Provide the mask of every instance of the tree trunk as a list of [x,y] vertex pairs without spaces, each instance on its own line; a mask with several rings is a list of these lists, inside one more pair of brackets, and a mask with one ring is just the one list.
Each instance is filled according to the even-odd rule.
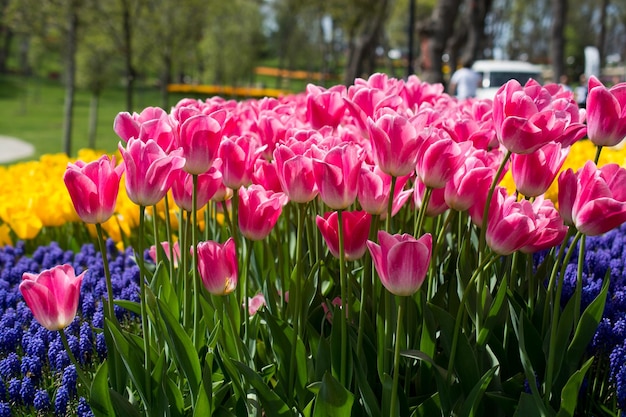
[[0,29],[3,33],[2,40],[3,40],[2,44],[0,48],[0,73],[7,73],[7,60],[10,54],[10,49],[13,38],[13,33],[7,26],[2,26]]
[[597,48],[599,53],[600,61],[600,69],[604,66],[605,58],[605,42],[607,29],[606,24],[607,11],[609,4],[609,0],[602,0],[601,6],[600,25],[600,31],[597,43]]
[[559,82],[560,77],[565,74],[564,46],[565,48],[564,30],[567,12],[568,0],[551,0],[553,22],[552,20],[551,35],[552,39],[551,44],[551,56],[553,71],[553,82]]
[[439,0],[430,18],[420,23],[419,28],[420,35],[423,43],[423,51],[427,56],[422,57],[422,80],[431,83],[443,83],[442,58],[448,40],[453,31],[454,25],[461,0]]
[[98,114],[100,95],[100,91],[93,91],[90,102],[90,111],[89,122],[88,139],[89,137],[88,145],[90,149],[96,149],[97,126],[98,120]]
[[389,0],[379,0],[372,5],[376,8],[356,31],[356,34],[350,43],[348,55],[348,60],[344,75],[344,84],[349,85],[353,83],[356,78],[366,76],[368,72],[371,72],[371,65],[368,61],[374,53],[377,41],[384,22],[388,15],[391,4]]
[[168,86],[171,82],[172,78],[172,60],[171,55],[168,50],[162,57],[163,59],[163,66],[160,85],[161,101],[162,108],[167,111],[169,110],[169,97]]
[[77,33],[78,27],[78,14],[76,2],[72,2],[68,14],[68,28],[66,44],[65,69],[66,73],[65,80],[66,84],[65,89],[64,114],[63,129],[63,151],[69,156],[71,152],[73,114],[75,90],[76,66]]
[[133,108],[133,101],[135,78],[135,71],[132,62],[133,53],[132,34],[132,25],[133,25],[129,1],[125,0],[122,0],[123,16],[123,32],[125,48],[125,65],[126,87],[126,111],[132,114]]

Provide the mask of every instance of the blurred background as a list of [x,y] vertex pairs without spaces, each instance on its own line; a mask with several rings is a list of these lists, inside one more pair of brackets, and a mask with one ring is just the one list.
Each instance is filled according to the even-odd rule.
[[[0,112],[0,133],[43,142],[36,144],[38,154],[58,150],[71,154],[73,131],[90,147],[112,148],[115,141],[109,131],[116,111],[139,111],[148,105],[169,109],[180,97],[203,97],[216,94],[237,98],[272,96],[303,91],[307,83],[328,86],[342,83],[350,86],[354,79],[382,71],[398,79],[414,73],[424,81],[445,84],[451,72],[466,60],[489,59],[513,59],[542,65],[544,81],[562,80],[565,74],[574,86],[583,74],[593,73],[609,84],[624,80],[626,49],[626,0],[228,0],[0,0],[0,107],[9,106]],[[53,109],[56,117],[30,139],[34,114],[44,120]],[[103,143],[98,143],[102,126],[109,126]]]

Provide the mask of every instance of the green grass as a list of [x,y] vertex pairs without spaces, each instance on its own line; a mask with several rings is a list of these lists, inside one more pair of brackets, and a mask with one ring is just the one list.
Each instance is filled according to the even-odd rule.
[[[0,135],[12,136],[32,144],[35,148],[35,153],[30,159],[35,159],[44,154],[62,152],[63,118],[64,98],[65,90],[61,83],[57,81],[16,76],[0,76]],[[111,152],[116,150],[119,139],[112,129],[114,119],[117,114],[125,109],[125,97],[123,88],[109,88],[102,95],[99,105],[96,145],[96,149]],[[80,89],[76,91],[71,154],[75,155],[78,150],[88,146],[88,134],[90,93]],[[161,103],[158,89],[141,88],[137,90],[134,100],[136,112],[148,106],[157,106]],[[169,101],[173,104],[182,97],[173,95]]]

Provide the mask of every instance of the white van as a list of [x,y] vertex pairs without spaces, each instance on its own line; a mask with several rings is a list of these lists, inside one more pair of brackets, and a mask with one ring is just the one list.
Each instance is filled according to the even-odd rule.
[[482,76],[482,81],[481,85],[477,91],[477,98],[493,98],[500,87],[511,79],[515,79],[523,85],[531,78],[535,79],[542,84],[541,67],[527,62],[521,61],[489,60],[476,60],[471,68]]

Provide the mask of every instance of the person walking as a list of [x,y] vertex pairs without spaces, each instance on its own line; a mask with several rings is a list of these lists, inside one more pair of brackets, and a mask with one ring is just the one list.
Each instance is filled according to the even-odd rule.
[[454,95],[459,99],[463,99],[475,97],[476,93],[481,81],[481,75],[472,69],[472,62],[468,60],[464,62],[463,67],[454,72],[450,80],[450,87],[449,85],[450,94]]

